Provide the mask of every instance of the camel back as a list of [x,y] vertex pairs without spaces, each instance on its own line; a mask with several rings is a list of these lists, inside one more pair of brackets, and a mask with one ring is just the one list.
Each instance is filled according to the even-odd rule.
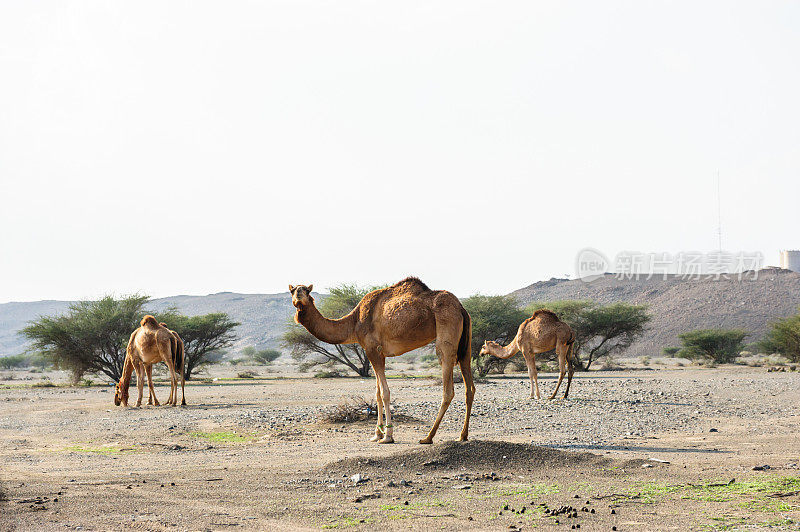
[[526,320],[526,323],[530,321],[534,320],[538,318],[543,320],[552,321],[561,321],[557,315],[553,312],[547,309],[539,309],[534,312],[532,316]]

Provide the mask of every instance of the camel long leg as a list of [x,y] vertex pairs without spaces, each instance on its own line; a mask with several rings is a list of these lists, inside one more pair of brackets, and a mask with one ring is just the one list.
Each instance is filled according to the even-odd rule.
[[184,406],[186,405],[185,396],[185,370],[183,366],[183,362],[182,360],[181,373],[180,371],[181,383],[181,388],[182,400],[181,405]]
[[465,355],[459,362],[460,367],[465,387],[466,412],[462,431],[460,437],[460,441],[468,441],[469,423],[472,406],[475,394],[475,387],[471,367],[471,358]]
[[523,348],[523,357],[526,363],[531,387],[530,398],[541,399],[538,383],[538,373],[536,365],[535,353],[528,354]]
[[143,364],[139,363],[134,365],[135,373],[136,371],[137,381],[138,397],[136,406],[140,408],[142,401],[143,397],[144,375],[145,371],[144,370]]
[[370,440],[376,442],[383,438],[384,434],[384,408],[380,388],[380,381],[376,375],[376,395],[377,417],[377,422],[374,436]]
[[170,376],[171,386],[170,395],[166,405],[177,406],[177,377],[172,359],[172,353],[170,344],[165,349],[163,345],[159,344],[159,350],[162,360],[168,368],[168,372]]
[[418,443],[425,444],[431,444],[441,422],[454,396],[453,374],[456,358],[457,343],[447,342],[441,342],[437,340],[437,344],[436,348],[439,353],[442,366],[443,396],[439,411],[436,419],[427,437],[423,439]]
[[574,373],[574,368],[572,356],[572,346],[575,344],[570,344],[567,349],[566,355],[566,359],[568,371],[567,383],[565,392],[564,396],[565,400],[568,396],[570,388],[571,381]]
[[381,400],[383,404],[383,414],[386,421],[385,429],[383,433],[383,437],[377,443],[394,443],[394,439],[392,435],[394,428],[392,425],[392,410],[389,404],[389,381],[386,380],[386,359],[381,356],[379,362],[372,366],[375,370],[375,376],[380,384]]
[[565,365],[566,367],[566,354],[564,348],[566,344],[557,344],[556,351],[558,356],[559,368],[560,372],[558,381],[555,389],[549,399],[551,400],[555,398],[566,372]]
[[147,365],[145,370],[147,377],[150,396],[150,400],[149,400],[148,404],[152,404],[156,406],[161,406],[157,399],[154,389],[153,381],[152,376],[152,365]]

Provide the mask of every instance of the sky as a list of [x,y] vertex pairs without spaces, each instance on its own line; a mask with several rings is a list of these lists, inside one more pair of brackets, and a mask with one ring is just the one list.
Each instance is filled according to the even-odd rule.
[[84,298],[137,292],[157,297],[221,292],[277,293],[291,284],[314,284],[318,291],[343,282],[371,285],[417,275],[432,287],[460,295],[505,293],[550,277],[574,276],[577,252],[591,246],[611,257],[623,250],[650,252],[712,251],[718,247],[717,171],[724,249],[763,253],[767,264],[777,264],[779,249],[800,248],[800,2],[674,2],[278,1],[7,1],[0,4],[0,302]]

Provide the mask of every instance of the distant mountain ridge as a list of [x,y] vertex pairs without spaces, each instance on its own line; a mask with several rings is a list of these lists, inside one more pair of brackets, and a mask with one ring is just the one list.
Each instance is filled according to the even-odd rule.
[[[768,328],[770,321],[796,313],[800,304],[800,274],[776,268],[760,270],[757,280],[713,279],[685,280],[676,276],[646,278],[620,279],[608,274],[589,283],[580,280],[554,279],[538,282],[512,292],[522,306],[534,301],[575,300],[592,300],[604,304],[620,301],[647,305],[654,319],[644,337],[632,346],[625,356],[659,355],[663,347],[678,345],[678,334],[697,328],[738,327],[752,332],[747,342],[759,340]],[[285,328],[295,311],[289,293],[269,294],[246,294],[223,292],[204,296],[181,295],[150,300],[146,308],[158,311],[173,306],[188,316],[223,311],[242,325],[235,331],[239,338],[234,349],[248,345],[277,348]],[[20,353],[30,344],[18,332],[30,321],[42,315],[65,313],[71,302],[46,300],[33,302],[15,302],[0,304],[0,356]],[[319,304],[326,296],[314,293]]]
[[[217,312],[225,312],[234,320],[242,323],[235,331],[239,339],[236,346],[255,345],[259,347],[277,348],[287,322],[291,319],[295,310],[291,303],[291,297],[289,293],[271,294],[244,294],[229,292],[223,292],[204,296],[191,296],[183,295],[154,299],[147,304],[146,308],[158,312],[174,305],[181,313],[192,316]],[[31,321],[42,315],[54,315],[66,312],[72,302],[47,300],[31,302],[13,302],[0,304],[0,355],[16,354],[25,350],[29,344],[26,338],[17,333]],[[318,302],[324,300],[324,295],[314,293]]]

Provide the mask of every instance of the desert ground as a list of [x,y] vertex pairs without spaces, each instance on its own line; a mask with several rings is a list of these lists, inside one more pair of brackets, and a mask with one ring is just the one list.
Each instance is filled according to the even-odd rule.
[[[220,379],[187,384],[187,407],[114,407],[112,388],[106,385],[37,387],[22,379],[0,383],[0,530],[236,530],[295,529],[558,530],[800,530],[800,372],[779,372],[739,366],[710,369],[692,368],[576,373],[569,400],[531,400],[526,375],[497,375],[478,385],[469,443],[456,443],[465,407],[461,384],[432,447],[419,445],[437,411],[442,387],[429,377],[397,377],[390,380],[397,443],[383,446],[370,442],[375,421],[332,421],[324,419],[340,402],[374,396],[374,379],[319,379],[271,375],[253,380]],[[543,395],[551,393],[555,374],[540,374]],[[167,400],[168,388],[162,384],[156,388],[160,400]]]

